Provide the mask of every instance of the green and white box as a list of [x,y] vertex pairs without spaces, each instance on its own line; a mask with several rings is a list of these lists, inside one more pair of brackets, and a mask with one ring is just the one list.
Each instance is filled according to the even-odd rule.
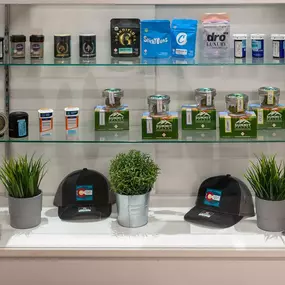
[[278,107],[270,108],[261,107],[260,104],[252,104],[249,106],[250,110],[254,111],[257,116],[257,128],[260,129],[284,129],[285,127],[285,105],[283,105],[279,104]]
[[256,138],[257,136],[257,119],[256,115],[253,111],[249,111],[244,114],[245,115],[235,116],[230,116],[228,112],[219,112],[219,129],[220,137],[223,138]]
[[170,112],[165,116],[150,116],[150,112],[145,112],[142,117],[142,138],[145,139],[178,139],[178,113],[176,112]]
[[216,109],[204,109],[202,110],[197,108],[197,105],[182,105],[181,113],[182,129],[183,130],[215,130],[216,128]]
[[106,131],[116,131],[129,130],[129,110],[127,105],[123,105],[119,108],[110,108],[105,105],[101,106],[96,106],[94,110],[95,118],[95,130]]

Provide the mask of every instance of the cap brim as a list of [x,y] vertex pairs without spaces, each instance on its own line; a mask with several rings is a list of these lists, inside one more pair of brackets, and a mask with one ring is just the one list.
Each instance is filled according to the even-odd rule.
[[209,227],[222,228],[227,228],[232,226],[239,222],[243,217],[241,216],[234,215],[221,213],[208,210],[196,206],[190,210],[186,215],[185,213],[184,219],[189,222],[198,224]]

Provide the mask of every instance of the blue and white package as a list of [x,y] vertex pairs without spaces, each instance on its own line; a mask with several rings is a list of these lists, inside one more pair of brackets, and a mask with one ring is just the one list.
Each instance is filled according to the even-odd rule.
[[143,57],[152,58],[166,58],[170,57],[171,49],[170,25],[170,20],[142,20],[141,23],[141,38],[142,36],[141,42],[142,48],[141,46],[142,55]]
[[198,22],[197,20],[187,19],[175,19],[172,21],[171,32],[172,56],[175,57],[190,58],[194,58],[195,56],[196,41],[197,27]]

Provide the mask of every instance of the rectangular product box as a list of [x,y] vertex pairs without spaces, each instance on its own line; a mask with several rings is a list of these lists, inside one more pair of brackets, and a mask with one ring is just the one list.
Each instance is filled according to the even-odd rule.
[[219,128],[220,138],[256,138],[257,136],[257,119],[256,115],[253,111],[249,111],[244,114],[245,115],[239,116],[230,116],[228,112],[219,112]]
[[197,108],[197,105],[182,105],[181,112],[182,131],[183,130],[215,130],[216,128],[216,109],[209,109],[201,110]]
[[251,111],[254,111],[257,117],[257,128],[260,129],[284,129],[285,127],[285,105],[283,105],[279,104],[279,106],[274,108],[269,108],[261,107],[260,104],[250,104],[249,107]]
[[115,109],[113,108],[109,108],[105,105],[101,105],[103,106],[96,106],[94,110],[95,120],[95,130],[106,131],[116,131],[129,130],[129,110],[127,105],[123,105],[119,108]]
[[149,112],[145,112],[142,116],[142,139],[178,139],[178,112],[168,112],[168,115],[164,116],[153,116],[151,117]]

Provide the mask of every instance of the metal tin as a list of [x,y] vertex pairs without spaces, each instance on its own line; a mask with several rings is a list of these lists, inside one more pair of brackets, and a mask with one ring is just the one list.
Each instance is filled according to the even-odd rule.
[[28,113],[24,112],[13,112],[9,114],[9,136],[12,138],[20,138],[27,137],[28,135],[28,117],[29,119]]
[[279,102],[280,93],[280,89],[276,87],[266,86],[264,87],[260,87],[258,90],[259,97],[261,106],[264,107],[274,107],[278,106]]
[[246,56],[246,48],[247,34],[235,34],[233,35],[234,43],[234,57],[237,58],[245,58]]
[[44,36],[42,35],[31,35],[30,38],[30,57],[33,58],[38,58],[40,59],[44,57]]
[[273,58],[284,58],[284,48],[285,38],[285,34],[273,34],[271,35],[272,43]]
[[150,115],[166,115],[169,110],[170,98],[171,97],[167,95],[163,95],[157,94],[159,95],[152,95],[148,97],[148,102]]
[[234,94],[229,94],[225,96],[226,102],[226,107],[230,115],[241,115],[245,113],[247,111],[249,98],[248,95],[241,93],[232,93]]
[[21,58],[25,58],[25,48],[26,36],[24,35],[13,35],[10,37],[11,43],[11,54],[12,58],[17,59]]
[[214,108],[214,98],[216,95],[216,89],[212,88],[199,88],[195,90],[195,99],[197,104],[200,109]]
[[105,101],[106,106],[110,107],[111,108],[116,108],[121,106],[121,99],[124,95],[124,91],[122,89],[116,88],[107,88],[109,89],[105,89],[102,94],[103,97],[106,98]]
[[54,35],[54,57],[57,58],[70,58],[71,56],[71,35],[69,34],[58,34]]
[[255,58],[263,58],[264,56],[264,42],[265,34],[251,34],[252,53],[252,57]]
[[96,57],[96,35],[94,34],[80,34],[79,37],[79,54],[81,58],[92,58]]
[[5,131],[8,129],[8,120],[5,114],[4,113],[0,113],[0,137],[4,136]]

